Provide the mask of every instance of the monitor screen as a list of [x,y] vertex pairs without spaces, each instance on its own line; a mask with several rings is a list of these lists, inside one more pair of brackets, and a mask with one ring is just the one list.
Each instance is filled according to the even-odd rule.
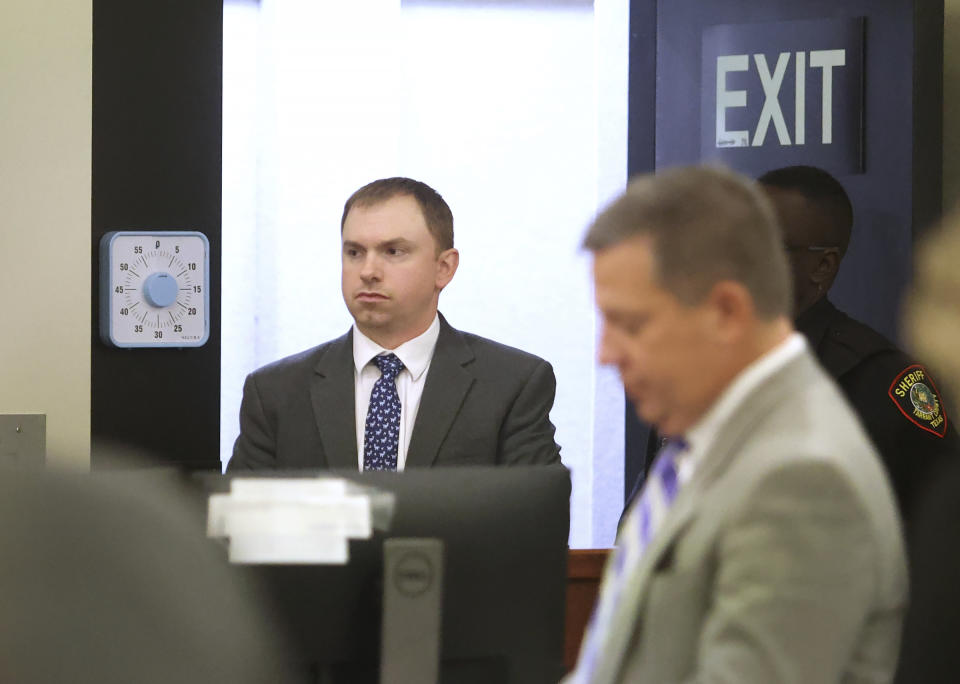
[[[275,603],[279,619],[288,626],[298,660],[297,669],[311,681],[359,684],[378,681],[383,567],[383,540],[392,537],[436,537],[444,542],[440,681],[446,684],[522,684],[555,683],[562,675],[567,544],[569,528],[570,475],[563,466],[412,469],[402,473],[316,472],[268,473],[287,477],[338,476],[395,493],[395,513],[388,533],[375,532],[371,540],[350,540],[350,560],[347,566],[295,565],[267,565],[246,567],[262,582]],[[208,492],[229,490],[229,476],[199,475],[198,479]]]

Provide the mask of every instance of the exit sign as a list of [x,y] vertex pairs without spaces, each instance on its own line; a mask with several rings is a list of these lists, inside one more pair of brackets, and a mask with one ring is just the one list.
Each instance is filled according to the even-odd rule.
[[822,167],[839,174],[863,172],[863,79],[864,19],[854,18],[711,26],[704,30],[702,40],[701,123],[701,155],[704,160],[715,160],[752,175],[784,165],[805,164]]

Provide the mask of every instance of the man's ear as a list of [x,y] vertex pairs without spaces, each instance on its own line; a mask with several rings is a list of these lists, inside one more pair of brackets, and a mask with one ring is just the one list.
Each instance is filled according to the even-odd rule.
[[756,312],[753,299],[745,286],[738,282],[730,280],[721,280],[714,285],[707,297],[707,303],[711,318],[711,328],[721,341],[729,342],[739,340],[756,316]]
[[841,258],[839,252],[836,248],[829,248],[822,253],[816,266],[810,274],[811,281],[824,289],[829,288],[837,274],[839,269]]
[[454,276],[459,264],[459,254],[458,250],[453,248],[442,251],[438,256],[436,264],[436,288],[439,292],[447,286]]

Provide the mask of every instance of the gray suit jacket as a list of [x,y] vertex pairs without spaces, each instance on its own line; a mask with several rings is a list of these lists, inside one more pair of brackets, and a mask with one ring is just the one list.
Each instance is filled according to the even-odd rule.
[[[556,382],[551,365],[534,355],[453,329],[441,315],[440,332],[427,376],[406,459],[406,468],[450,465],[547,464],[560,463],[559,448],[554,439],[555,429],[548,416],[554,400]],[[287,357],[251,373],[246,379],[240,413],[240,433],[227,470],[260,469],[329,468],[358,469],[352,336],[352,329],[346,335],[294,356]]]
[[892,492],[874,450],[845,401],[808,352],[755,389],[720,430],[715,443],[678,495],[623,593],[628,607],[602,660],[605,667],[596,681],[652,683],[808,684],[888,682],[893,676],[907,591],[903,541]]

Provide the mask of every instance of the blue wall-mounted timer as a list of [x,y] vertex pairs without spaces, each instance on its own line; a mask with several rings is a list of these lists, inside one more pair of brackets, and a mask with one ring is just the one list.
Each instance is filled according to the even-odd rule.
[[204,234],[192,231],[149,232],[145,231],[113,231],[103,236],[100,243],[100,335],[105,343],[118,347],[199,347],[209,339],[209,242]]

